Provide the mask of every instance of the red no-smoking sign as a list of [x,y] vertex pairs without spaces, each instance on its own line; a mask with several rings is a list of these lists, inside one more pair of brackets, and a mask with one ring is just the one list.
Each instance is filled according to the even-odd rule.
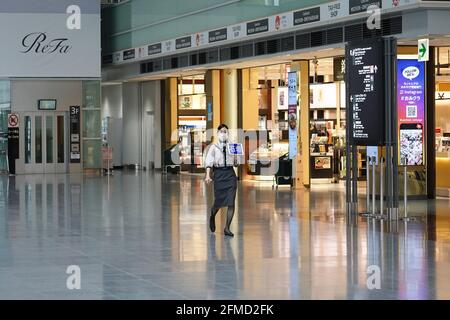
[[14,128],[19,127],[19,115],[13,113],[8,115],[8,128]]

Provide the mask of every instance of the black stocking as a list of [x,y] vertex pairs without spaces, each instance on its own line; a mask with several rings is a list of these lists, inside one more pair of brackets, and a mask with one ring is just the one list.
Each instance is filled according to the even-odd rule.
[[235,208],[234,206],[228,206],[227,214],[227,218],[226,225],[225,230],[224,228],[225,235],[231,236],[235,236],[234,235],[230,230],[230,227],[232,220],[234,216]]
[[210,228],[211,232],[215,232],[216,227],[215,224],[215,217],[217,213],[220,209],[221,208],[216,208],[212,207],[211,209],[210,216]]

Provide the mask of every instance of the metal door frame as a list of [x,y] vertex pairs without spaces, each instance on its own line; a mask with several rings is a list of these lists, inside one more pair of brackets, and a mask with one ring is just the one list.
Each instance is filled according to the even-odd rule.
[[[23,136],[23,143],[20,147],[22,148],[23,156],[24,173],[27,174],[63,173],[68,173],[68,112],[60,111],[41,111],[39,112],[24,112],[20,115],[24,121],[22,132]],[[58,163],[57,145],[58,137],[57,124],[58,116],[64,116],[63,124],[64,126],[63,130],[64,138],[63,136],[64,146],[64,163]],[[41,116],[42,126],[42,163],[36,163],[36,145],[35,141],[36,137],[36,117]],[[53,154],[52,159],[52,163],[47,163],[47,117],[52,117],[52,128],[53,138],[52,142],[53,146],[52,151]],[[31,119],[31,159],[30,163],[26,163],[25,145],[26,141],[26,122],[25,120],[28,115]]]

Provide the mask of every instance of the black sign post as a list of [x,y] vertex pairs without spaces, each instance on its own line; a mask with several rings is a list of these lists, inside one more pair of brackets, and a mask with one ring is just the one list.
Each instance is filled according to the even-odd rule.
[[349,0],[349,13],[350,15],[359,13],[364,12],[366,12],[369,7],[372,6],[376,6],[381,9],[382,7],[382,0]]
[[228,33],[227,28],[222,28],[222,29],[211,31],[209,33],[209,43],[210,43],[227,40],[227,37]]
[[[358,214],[358,146],[386,146],[386,177],[387,193],[386,198],[388,218],[393,220],[398,218],[398,195],[395,190],[396,185],[398,161],[396,157],[396,134],[394,128],[396,110],[395,83],[396,40],[392,38],[386,39],[375,39],[351,42],[346,47],[346,67],[345,74],[347,93],[347,106],[346,110],[347,122],[346,133],[347,137],[346,184],[346,191],[347,213]],[[385,219],[381,209],[379,214],[374,216]]]
[[123,51],[123,60],[127,60],[134,59],[136,55],[136,50],[134,49],[131,49]]
[[320,21],[320,7],[314,7],[316,8],[312,8],[304,10],[294,12],[294,25],[301,25]]
[[267,32],[269,29],[269,21],[266,17],[266,19],[264,19],[247,23],[247,35],[252,35],[264,32]]
[[182,38],[176,39],[176,50],[182,49],[189,48],[192,46],[192,41],[191,36],[187,36]]
[[70,109],[70,163],[81,163],[81,145],[80,122],[80,106],[71,106]]
[[153,55],[162,53],[162,43],[156,43],[158,44],[149,45],[148,48],[148,55]]
[[375,40],[355,42],[348,45],[346,51],[348,74],[347,78],[350,116],[348,122],[351,129],[351,134],[348,138],[349,142],[354,145],[366,146],[383,145],[385,141],[384,118],[384,43],[382,39]]

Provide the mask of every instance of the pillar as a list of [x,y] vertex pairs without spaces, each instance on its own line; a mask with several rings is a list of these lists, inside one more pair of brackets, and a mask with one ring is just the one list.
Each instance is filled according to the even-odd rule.
[[220,125],[221,121],[221,101],[220,94],[221,96],[220,87],[220,70],[208,70],[205,75],[206,108],[205,112],[206,112],[207,125],[206,126],[207,130],[215,130]]
[[230,129],[238,129],[238,73],[236,69],[226,69],[221,72],[221,118],[222,122],[226,124]]
[[164,81],[164,103],[162,106],[162,119],[163,133],[164,134],[163,141],[163,151],[167,149],[172,145],[177,143],[177,134],[175,135],[171,134],[174,132],[177,132],[178,124],[178,97],[177,78],[169,78]]
[[257,72],[251,72],[251,69],[243,69],[242,72],[242,115],[241,114],[242,122],[242,128],[245,130],[258,130],[258,118],[259,114],[258,103],[258,92],[256,89],[258,85],[258,76]]
[[298,74],[298,88],[300,96],[299,108],[300,110],[300,123],[298,127],[299,132],[298,133],[299,138],[298,145],[298,154],[294,168],[296,168],[295,178],[295,186],[302,185],[306,187],[310,187],[310,151],[309,112],[309,102],[310,98],[309,85],[309,60],[293,61],[291,67],[291,71],[296,71]]
[[436,125],[436,105],[435,96],[436,84],[435,71],[436,73],[435,64],[435,47],[430,47],[429,50],[430,59],[426,64],[426,116],[426,163],[427,185],[427,199],[436,199],[436,151],[435,146],[436,140],[436,135],[435,131]]

